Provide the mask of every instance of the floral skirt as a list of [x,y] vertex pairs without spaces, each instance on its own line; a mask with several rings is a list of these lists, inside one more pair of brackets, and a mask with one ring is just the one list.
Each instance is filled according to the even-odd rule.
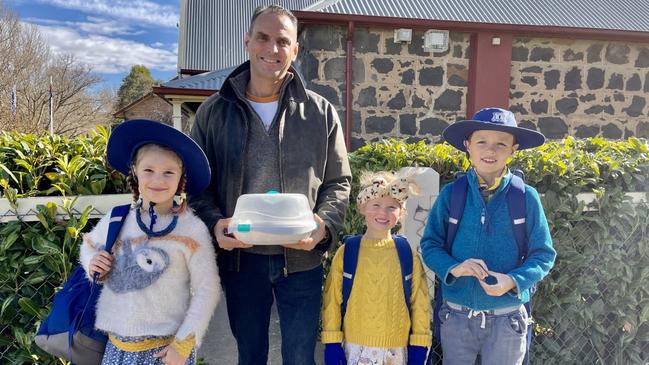
[[348,365],[406,365],[407,361],[407,347],[393,348],[386,348],[368,347],[352,343],[345,342],[344,345]]
[[[162,359],[152,356],[156,353],[162,350],[165,346],[162,346],[157,348],[135,352],[125,351],[118,348],[110,341],[108,340],[101,365],[163,365]],[[195,365],[196,361],[195,354],[195,348],[186,361],[184,365]],[[128,341],[137,341],[137,338],[130,337]],[[124,340],[124,338],[120,338],[120,340]]]

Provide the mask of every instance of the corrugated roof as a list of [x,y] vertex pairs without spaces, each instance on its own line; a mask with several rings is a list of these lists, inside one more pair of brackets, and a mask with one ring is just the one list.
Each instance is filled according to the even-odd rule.
[[206,70],[217,70],[237,65],[247,60],[247,55],[243,45],[243,39],[249,25],[251,15],[258,5],[277,4],[292,10],[298,10],[303,9],[317,2],[317,0],[243,0],[239,1],[205,0],[182,0],[179,35],[178,68],[183,69]]
[[407,18],[504,24],[571,27],[649,32],[649,1],[643,0],[473,0],[324,0],[304,10],[332,13]]
[[236,66],[218,70],[212,71],[179,79],[175,79],[162,84],[161,87],[174,88],[199,89],[206,90],[219,90],[227,77],[236,67]]

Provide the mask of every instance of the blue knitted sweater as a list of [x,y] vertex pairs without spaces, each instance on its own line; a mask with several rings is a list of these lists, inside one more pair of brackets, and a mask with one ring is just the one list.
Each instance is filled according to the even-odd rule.
[[[528,257],[521,266],[518,262],[518,249],[513,230],[506,199],[506,193],[510,185],[511,173],[507,173],[503,178],[498,188],[487,202],[481,197],[477,176],[474,170],[470,169],[468,176],[469,185],[465,207],[452,248],[452,254],[448,254],[444,249],[450,206],[451,184],[445,185],[431,210],[421,243],[422,255],[425,264],[441,278],[443,287],[443,299],[478,310],[496,309],[526,303],[530,298],[529,289],[547,275],[554,263],[556,253],[553,248],[547,221],[537,191],[528,185],[525,186],[526,207],[526,223],[529,251]],[[475,277],[455,277],[449,273],[454,267],[469,258],[483,259],[489,270],[506,274],[513,278],[517,288],[499,297],[490,296],[486,294]]]

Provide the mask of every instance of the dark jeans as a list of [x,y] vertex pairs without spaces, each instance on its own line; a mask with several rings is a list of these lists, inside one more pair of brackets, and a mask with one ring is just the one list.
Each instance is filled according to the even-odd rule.
[[284,262],[284,255],[265,255],[246,253],[240,253],[240,272],[221,270],[221,278],[226,298],[230,327],[238,345],[239,365],[267,365],[269,343],[268,336],[271,307],[276,298],[282,338],[282,357],[284,365],[315,365],[314,354],[319,322],[323,276],[322,265],[308,271],[292,273],[285,277],[283,272]]

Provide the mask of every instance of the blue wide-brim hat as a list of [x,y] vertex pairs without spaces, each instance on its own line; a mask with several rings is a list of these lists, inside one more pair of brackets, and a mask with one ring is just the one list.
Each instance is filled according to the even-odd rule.
[[198,144],[187,135],[176,129],[161,122],[141,119],[125,121],[113,129],[107,144],[107,159],[111,166],[127,176],[137,150],[142,146],[148,144],[155,144],[164,146],[174,151],[181,158],[186,176],[185,191],[189,194],[196,194],[201,192],[210,184],[211,172],[208,160],[205,154]]
[[460,121],[450,125],[443,132],[443,138],[451,145],[460,150],[466,152],[466,148],[464,142],[474,131],[481,130],[490,130],[506,132],[515,136],[515,143],[519,145],[518,150],[536,147],[544,144],[545,140],[544,135],[536,131],[520,127],[518,127],[513,113],[507,110],[499,108],[484,108],[475,113],[472,119]]

